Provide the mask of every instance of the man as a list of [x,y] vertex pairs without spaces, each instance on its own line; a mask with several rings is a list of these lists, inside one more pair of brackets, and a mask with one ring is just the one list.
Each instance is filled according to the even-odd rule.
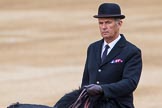
[[99,28],[103,39],[93,43],[88,47],[87,56],[85,67],[83,75],[82,82],[81,86],[85,88],[90,96],[94,97],[97,96],[102,96],[105,100],[107,104],[106,103],[106,108],[134,108],[133,99],[133,92],[137,87],[140,78],[142,67],[142,63],[141,52],[139,48],[138,48],[134,45],[126,40],[123,34],[120,34],[120,29],[122,25],[122,21],[125,17],[125,16],[121,14],[120,6],[118,4],[112,3],[104,3],[99,6],[98,13],[98,15],[95,15],[94,18],[98,18]]

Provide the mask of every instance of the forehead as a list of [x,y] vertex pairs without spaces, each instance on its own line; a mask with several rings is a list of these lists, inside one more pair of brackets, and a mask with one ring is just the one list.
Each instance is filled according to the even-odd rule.
[[115,18],[98,18],[99,23],[100,22],[111,21],[115,21]]

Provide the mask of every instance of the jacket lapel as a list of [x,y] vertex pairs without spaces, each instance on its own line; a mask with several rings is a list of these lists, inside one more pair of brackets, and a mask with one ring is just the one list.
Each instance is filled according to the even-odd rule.
[[96,60],[99,66],[100,66],[101,62],[101,55],[102,45],[104,40],[102,38],[102,41],[101,39],[95,47],[95,50]]
[[120,53],[123,47],[125,46],[126,40],[122,34],[121,33],[121,38],[116,44],[107,56],[105,60],[102,62],[100,66],[102,66],[106,63],[109,62]]

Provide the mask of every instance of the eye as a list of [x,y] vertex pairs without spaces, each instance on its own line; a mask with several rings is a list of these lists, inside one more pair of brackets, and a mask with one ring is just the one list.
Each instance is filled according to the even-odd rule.
[[113,21],[107,21],[104,23],[109,24],[113,23],[111,22]]
[[100,25],[104,23],[103,22],[99,22]]

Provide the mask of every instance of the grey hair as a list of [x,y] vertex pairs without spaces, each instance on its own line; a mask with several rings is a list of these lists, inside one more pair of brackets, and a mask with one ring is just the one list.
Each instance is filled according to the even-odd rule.
[[117,25],[120,20],[121,22],[121,19],[119,18],[114,18],[115,21]]
[[115,18],[113,19],[117,22],[121,20],[120,18]]

